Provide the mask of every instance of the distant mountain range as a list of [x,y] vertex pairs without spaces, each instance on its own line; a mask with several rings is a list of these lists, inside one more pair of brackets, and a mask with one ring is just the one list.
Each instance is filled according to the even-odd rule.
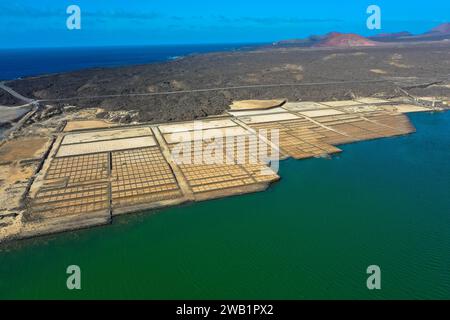
[[412,41],[437,41],[446,39],[450,39],[450,23],[444,23],[434,28],[429,31],[422,34],[415,35],[408,32],[390,33],[380,34],[376,36],[368,38],[376,41],[387,42],[391,42],[395,41],[399,42]]
[[442,34],[450,34],[450,23],[444,23],[434,28],[427,33],[428,34],[437,34],[435,33]]
[[372,37],[370,38],[374,39],[378,39],[389,38],[393,39],[396,38],[413,36],[413,34],[407,31],[402,31],[404,32],[390,33],[382,33]]
[[406,31],[394,33],[382,33],[378,35],[366,38],[356,34],[349,34],[333,32],[323,35],[313,35],[305,39],[293,39],[280,41],[273,44],[275,46],[280,46],[284,47],[288,46],[303,47],[350,47],[373,46],[383,45],[383,43],[390,42],[438,41],[448,39],[450,39],[450,23],[444,23],[422,34],[416,35]]

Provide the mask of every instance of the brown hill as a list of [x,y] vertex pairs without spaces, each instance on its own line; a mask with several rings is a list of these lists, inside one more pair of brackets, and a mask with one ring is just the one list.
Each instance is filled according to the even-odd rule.
[[333,33],[329,33],[325,39],[314,45],[316,47],[350,47],[371,46],[376,46],[379,44],[376,42],[363,37],[356,34],[345,34],[334,32]]
[[450,23],[444,23],[432,29],[428,32],[425,34],[431,34],[435,35],[440,34],[438,35],[446,34],[450,34]]

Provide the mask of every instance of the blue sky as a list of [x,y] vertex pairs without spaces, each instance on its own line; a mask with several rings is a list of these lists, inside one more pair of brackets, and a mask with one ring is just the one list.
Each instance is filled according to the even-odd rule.
[[[366,8],[372,4],[380,5],[382,12],[382,32],[409,31],[415,33],[424,32],[441,23],[450,21],[450,0],[411,1],[399,0],[379,1],[353,0],[339,1],[321,0],[317,1],[287,0],[270,1],[238,0],[194,0],[130,0],[126,1],[112,0],[2,0],[0,4],[0,47],[7,48],[30,47],[51,47],[58,46],[67,47],[90,46],[212,43],[234,43],[271,42],[284,39],[297,38],[334,31],[359,33],[365,35],[371,35],[377,33],[366,28]],[[69,31],[66,27],[66,8],[74,3],[82,9],[82,29]]]

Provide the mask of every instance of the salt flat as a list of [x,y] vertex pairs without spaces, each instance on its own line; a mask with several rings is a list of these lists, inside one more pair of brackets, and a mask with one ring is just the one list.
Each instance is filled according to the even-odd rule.
[[[269,109],[232,111],[223,116],[173,123],[128,125],[102,129],[97,127],[91,130],[62,131],[48,150],[48,155],[30,187],[27,219],[18,236],[25,237],[74,229],[111,222],[112,216],[136,211],[176,205],[184,202],[205,200],[265,190],[273,182],[280,178],[271,166],[274,161],[291,157],[297,159],[326,156],[341,152],[337,145],[359,141],[408,134],[415,130],[404,113],[432,110],[430,108],[416,105],[395,103],[373,104],[380,101],[369,98],[362,98],[358,101],[308,102],[287,103],[283,106]],[[211,142],[218,138],[232,141],[231,147],[225,143],[211,146]],[[273,141],[261,133],[277,133],[277,141]],[[260,150],[270,151],[265,157],[260,157]],[[66,124],[71,130],[75,127],[70,122]]]

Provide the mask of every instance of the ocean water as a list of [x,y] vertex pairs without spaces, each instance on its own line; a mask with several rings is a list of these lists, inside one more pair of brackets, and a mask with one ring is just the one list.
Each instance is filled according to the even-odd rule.
[[0,50],[0,80],[9,80],[21,77],[70,71],[96,67],[115,67],[127,65],[151,63],[165,61],[182,57],[187,55],[194,54],[221,51],[243,50],[254,45],[240,44],[215,44],[211,45],[177,45],[155,46],[123,47],[76,48],[68,48],[16,49]]
[[[0,247],[0,299],[23,298],[39,299],[44,298],[79,299],[85,298],[201,299],[311,299],[315,298],[332,299],[420,299],[450,299],[450,171],[448,164],[450,157],[450,113],[410,114],[418,133],[406,136],[363,142],[342,146],[343,153],[331,159],[286,160],[281,163],[281,180],[264,192],[210,201],[121,217],[109,226],[18,242]],[[66,290],[66,267],[73,264],[81,266],[82,291]],[[369,291],[366,287],[366,267],[376,264],[381,268],[381,291]]]

